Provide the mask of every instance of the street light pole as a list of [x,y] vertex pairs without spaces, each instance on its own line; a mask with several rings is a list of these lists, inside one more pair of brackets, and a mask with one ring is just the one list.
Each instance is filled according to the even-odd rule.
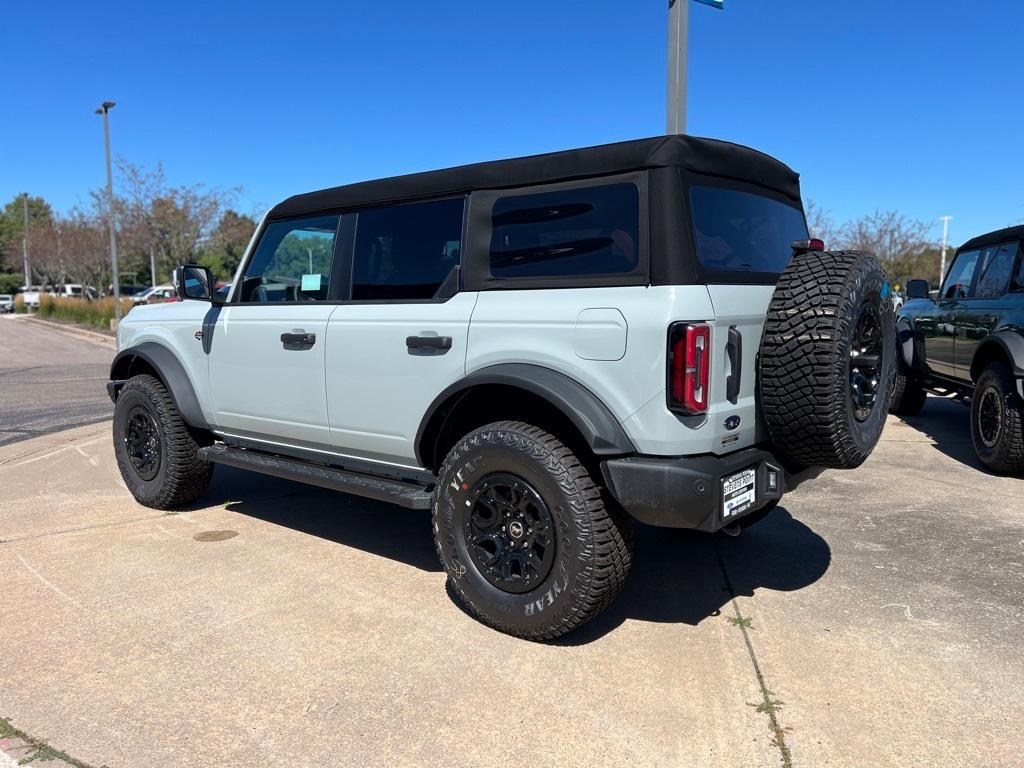
[[666,131],[668,135],[681,134],[685,133],[686,113],[686,85],[688,26],[688,12],[689,0],[669,0],[668,78],[667,83],[667,122]]
[[954,217],[950,216],[943,216],[939,218],[943,223],[943,232],[941,248],[940,265],[940,272],[939,279],[940,287],[945,275],[945,269],[947,245],[948,227],[948,222]]
[[101,114],[103,118],[107,187],[108,219],[113,290],[115,303],[115,322],[119,323],[121,318],[120,293],[114,207],[108,114],[110,109],[115,106],[115,102],[105,101],[95,110],[95,114]]
[[[689,0],[668,0],[669,8],[668,65],[666,114],[666,135],[684,134],[686,126],[686,107],[688,40],[688,24]],[[696,0],[696,2],[719,9],[723,9],[725,0]]]
[[27,236],[29,223],[28,206],[28,193],[24,192],[22,196],[23,200],[23,231],[22,235],[23,255],[23,262],[25,277],[25,291],[31,291],[31,276],[28,253],[27,240]]

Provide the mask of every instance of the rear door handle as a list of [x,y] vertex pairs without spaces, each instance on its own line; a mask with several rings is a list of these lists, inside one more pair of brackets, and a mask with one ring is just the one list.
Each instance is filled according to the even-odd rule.
[[409,350],[424,349],[449,350],[452,345],[452,338],[447,336],[417,335],[419,336],[408,336],[406,339],[406,345]]
[[299,332],[286,332],[281,334],[280,339],[284,348],[288,350],[304,350],[312,348],[316,342],[316,335],[313,333]]
[[726,395],[729,402],[737,404],[742,377],[742,335],[736,326],[731,326],[728,331],[728,339],[726,350],[730,365],[730,371],[726,383]]

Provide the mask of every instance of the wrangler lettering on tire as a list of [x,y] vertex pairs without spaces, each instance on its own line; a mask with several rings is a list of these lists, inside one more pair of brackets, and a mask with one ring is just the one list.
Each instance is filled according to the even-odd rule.
[[507,633],[537,641],[563,635],[601,612],[619,592],[631,565],[632,534],[629,521],[618,508],[605,504],[601,491],[574,454],[556,437],[523,422],[500,422],[484,426],[463,437],[450,452],[441,469],[433,516],[436,546],[452,591],[473,615],[489,625]]

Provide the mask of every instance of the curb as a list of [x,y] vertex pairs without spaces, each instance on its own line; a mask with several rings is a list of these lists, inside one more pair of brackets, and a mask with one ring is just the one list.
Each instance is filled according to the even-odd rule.
[[28,321],[45,326],[55,330],[113,348],[116,348],[116,338],[102,333],[88,330],[54,321],[48,320],[34,316],[29,316]]

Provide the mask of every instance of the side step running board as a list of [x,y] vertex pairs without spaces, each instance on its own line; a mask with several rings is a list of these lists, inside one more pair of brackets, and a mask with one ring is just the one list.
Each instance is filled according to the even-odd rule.
[[340,469],[283,457],[248,449],[236,448],[219,444],[199,449],[200,456],[205,460],[355,495],[392,503],[411,509],[430,509],[433,495],[422,485],[384,478],[379,478]]

